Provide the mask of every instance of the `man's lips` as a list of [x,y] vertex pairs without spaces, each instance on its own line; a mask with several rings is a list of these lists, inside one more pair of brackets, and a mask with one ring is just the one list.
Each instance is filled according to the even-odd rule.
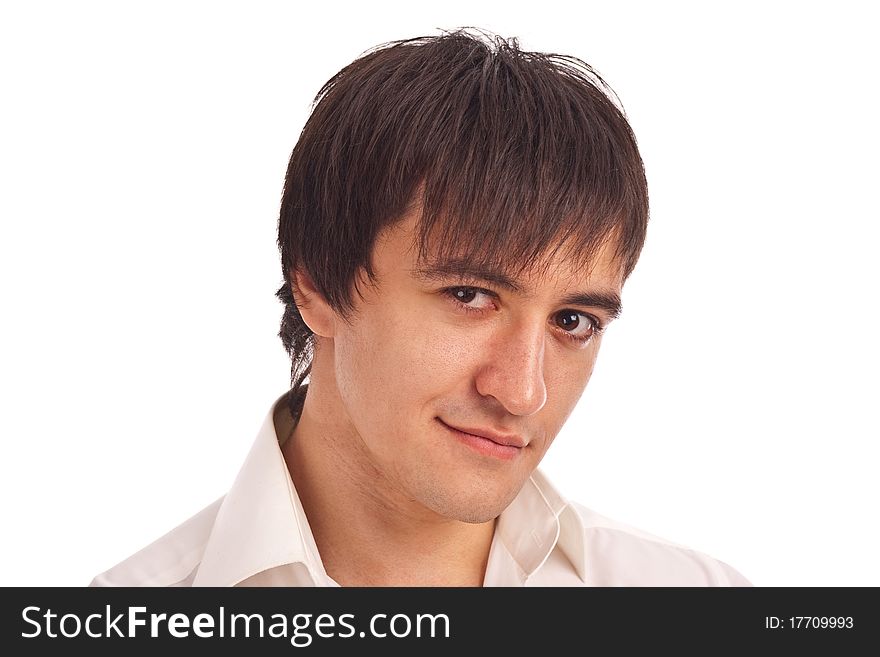
[[438,417],[437,421],[460,440],[475,450],[487,455],[503,459],[511,459],[518,455],[528,443],[521,437],[515,434],[503,433],[489,429],[470,427],[461,427],[448,424]]

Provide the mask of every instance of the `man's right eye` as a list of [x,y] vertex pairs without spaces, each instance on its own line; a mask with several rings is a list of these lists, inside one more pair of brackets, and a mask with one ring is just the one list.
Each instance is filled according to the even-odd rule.
[[[444,288],[441,292],[462,310],[479,313],[494,309],[494,304],[491,300],[496,296],[493,292],[481,288],[473,287],[459,287]],[[487,297],[482,306],[474,305],[473,302],[481,297]]]
[[453,296],[456,300],[466,304],[470,303],[476,296],[479,292],[474,288],[454,288],[451,292]]

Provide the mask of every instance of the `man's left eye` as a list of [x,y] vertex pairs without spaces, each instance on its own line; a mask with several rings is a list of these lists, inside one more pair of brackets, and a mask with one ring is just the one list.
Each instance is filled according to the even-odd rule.
[[598,323],[588,315],[578,312],[570,310],[564,310],[557,314],[555,324],[573,337],[584,340],[588,339],[599,330]]

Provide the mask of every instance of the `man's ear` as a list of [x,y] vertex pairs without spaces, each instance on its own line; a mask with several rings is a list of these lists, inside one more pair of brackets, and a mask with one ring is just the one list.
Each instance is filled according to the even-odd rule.
[[294,298],[304,322],[315,335],[323,337],[333,337],[335,333],[335,326],[336,314],[324,298],[316,288],[311,278],[305,271],[292,269],[290,273],[291,286]]

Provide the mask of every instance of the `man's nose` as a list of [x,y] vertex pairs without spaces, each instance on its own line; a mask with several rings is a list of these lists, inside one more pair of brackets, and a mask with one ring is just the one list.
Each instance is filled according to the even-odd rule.
[[547,399],[544,369],[546,327],[536,322],[526,326],[524,322],[511,327],[497,336],[476,378],[476,388],[481,395],[494,397],[509,413],[521,416],[527,416],[535,413],[543,407]]

